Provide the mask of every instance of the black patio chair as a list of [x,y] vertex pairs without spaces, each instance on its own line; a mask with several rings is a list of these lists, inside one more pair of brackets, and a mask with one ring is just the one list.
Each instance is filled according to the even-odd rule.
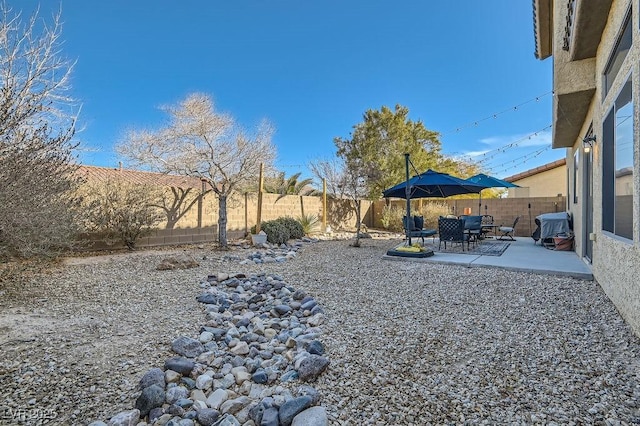
[[424,223],[424,218],[421,216],[411,216],[407,221],[407,216],[403,216],[403,224],[406,236],[413,238],[421,238],[424,246],[424,237],[435,237],[437,230],[423,229]]
[[508,236],[508,240],[515,241],[514,235],[515,228],[518,222],[520,217],[519,216],[515,218],[515,219],[512,226],[511,227],[507,226],[501,226],[497,229],[501,232],[501,236],[496,239],[502,240],[506,239]]
[[464,242],[467,241],[467,250],[469,247],[468,236],[465,232],[463,219],[439,217],[438,221],[439,249],[444,241],[445,251],[447,247],[447,242],[454,243],[462,243],[462,249],[464,252]]
[[468,235],[469,243],[473,242],[474,244],[478,243],[481,236],[482,228],[482,216],[476,215],[466,216],[464,226],[466,234]]

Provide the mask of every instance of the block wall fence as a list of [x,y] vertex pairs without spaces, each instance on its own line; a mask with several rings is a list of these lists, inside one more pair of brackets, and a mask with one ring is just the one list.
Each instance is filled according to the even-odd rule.
[[[218,202],[216,194],[208,193],[200,197],[197,201],[170,230],[165,223],[161,223],[149,236],[141,238],[137,243],[137,247],[216,242],[218,237]],[[550,197],[482,199],[481,214],[492,214],[496,224],[511,226],[516,216],[521,216],[515,231],[515,236],[530,236],[535,228],[534,218],[538,215],[544,213],[567,211],[566,197]],[[322,207],[322,198],[318,196],[305,196],[289,195],[278,199],[278,194],[263,194],[262,221],[271,220],[286,216],[297,218],[303,215],[315,215],[318,219],[317,231],[321,231]],[[229,240],[247,236],[257,220],[257,193],[249,193],[230,197],[227,201],[227,233]],[[355,230],[355,216],[350,210],[348,200],[335,200],[327,199],[327,223],[334,230]],[[361,201],[363,223],[369,228],[382,229],[380,218],[385,205],[390,204],[405,208],[405,200],[380,200],[375,202]],[[464,214],[465,208],[470,208],[473,215],[478,214],[480,200],[476,199],[437,199],[432,202],[446,203],[451,213],[458,215]],[[109,246],[99,241],[98,236],[92,236],[92,248],[97,249],[122,247],[121,245]],[[412,200],[412,209],[418,210],[432,201],[426,200]]]

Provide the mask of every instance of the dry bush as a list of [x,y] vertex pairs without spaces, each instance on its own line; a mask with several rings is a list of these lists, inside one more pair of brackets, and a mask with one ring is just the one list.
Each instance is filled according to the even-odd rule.
[[87,184],[84,190],[84,223],[87,231],[91,233],[97,233],[102,236],[105,243],[110,244],[121,242],[129,249],[135,248],[136,242],[139,238],[150,234],[153,228],[161,222],[165,217],[157,205],[162,196],[162,188],[145,185],[135,184],[119,179],[110,179],[106,181]]
[[4,2],[0,7],[0,77],[2,88],[0,92],[0,193],[0,259],[16,257],[24,258],[53,256],[73,245],[78,228],[76,219],[79,201],[74,194],[79,181],[75,171],[73,150],[77,147],[72,141],[75,129],[74,102],[66,95],[71,64],[60,57],[60,28],[58,15],[50,25],[38,18],[37,13],[25,23]]
[[423,204],[421,209],[416,213],[424,217],[424,229],[438,229],[438,217],[450,214],[450,209],[447,203],[440,201],[430,201]]

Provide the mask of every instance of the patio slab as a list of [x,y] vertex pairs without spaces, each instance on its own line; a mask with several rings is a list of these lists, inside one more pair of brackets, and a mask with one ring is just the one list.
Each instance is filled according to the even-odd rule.
[[593,280],[592,268],[586,263],[573,251],[556,251],[547,249],[538,244],[534,244],[530,237],[516,237],[516,241],[512,241],[510,245],[501,256],[474,255],[464,254],[435,252],[434,256],[428,258],[416,259],[383,255],[383,259],[389,260],[431,263],[453,264],[471,268],[475,267],[496,268],[540,274],[567,276],[588,280]]

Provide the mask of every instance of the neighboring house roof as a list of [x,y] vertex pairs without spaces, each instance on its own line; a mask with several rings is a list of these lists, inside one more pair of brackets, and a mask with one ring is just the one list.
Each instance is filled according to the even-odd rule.
[[88,180],[93,181],[105,181],[111,179],[117,179],[121,178],[133,183],[140,184],[166,186],[172,187],[202,189],[202,182],[199,178],[183,176],[165,174],[154,172],[131,170],[120,168],[112,168],[83,165],[79,167],[79,173]]
[[502,179],[509,182],[515,182],[538,174],[554,169],[558,167],[562,167],[566,165],[566,160],[567,159],[563,158],[550,163],[548,163],[543,165]]

